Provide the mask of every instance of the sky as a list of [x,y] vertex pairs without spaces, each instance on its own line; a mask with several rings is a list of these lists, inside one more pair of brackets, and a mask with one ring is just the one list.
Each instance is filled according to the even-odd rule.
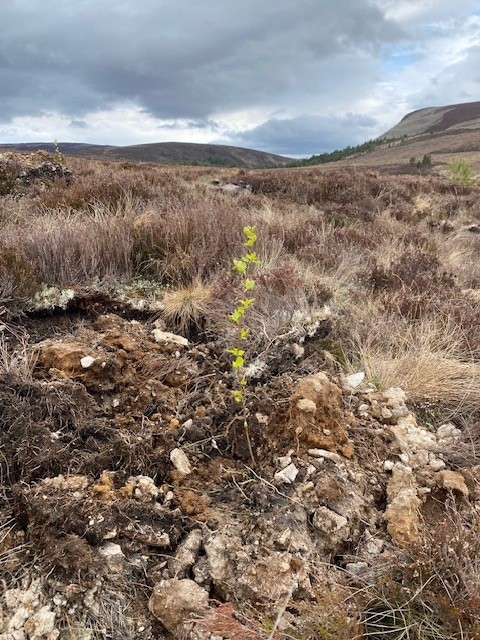
[[357,144],[381,135],[411,110],[480,100],[480,0],[258,0],[9,0],[2,8],[0,32],[0,143],[61,141],[121,145],[171,141],[230,144],[299,158]]

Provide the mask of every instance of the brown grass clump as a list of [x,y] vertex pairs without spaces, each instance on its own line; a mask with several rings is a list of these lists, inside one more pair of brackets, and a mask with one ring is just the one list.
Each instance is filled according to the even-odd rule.
[[34,263],[20,253],[14,248],[0,245],[0,305],[12,305],[17,306],[30,299],[39,290],[39,284],[34,267]]
[[166,291],[163,300],[163,310],[162,314],[166,321],[173,324],[176,330],[183,334],[188,334],[190,330],[200,328],[203,318],[212,299],[212,286],[207,284],[199,279],[195,279],[191,284],[176,290],[172,290]]
[[358,356],[359,364],[365,371],[368,378],[381,388],[399,386],[405,388],[413,401],[427,400],[460,411],[469,411],[477,405],[480,392],[480,364],[472,360],[464,349],[456,327],[452,324],[426,320],[412,326],[389,317],[377,320],[376,327],[372,326],[364,335],[356,334],[354,348]]

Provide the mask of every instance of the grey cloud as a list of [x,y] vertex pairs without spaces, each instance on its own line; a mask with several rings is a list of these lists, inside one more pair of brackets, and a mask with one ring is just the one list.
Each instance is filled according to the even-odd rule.
[[88,127],[87,123],[85,121],[79,120],[72,120],[69,124],[68,126],[75,129],[87,129]]
[[467,50],[461,60],[442,69],[440,73],[431,75],[422,91],[413,94],[410,99],[416,108],[445,105],[479,100],[480,91],[480,78],[477,73],[480,66],[480,46],[474,46]]
[[[78,119],[90,112],[132,101],[158,118],[204,120],[219,112],[260,106],[271,108],[317,98],[319,90],[332,91],[339,80],[335,67],[337,58],[349,59],[353,66],[360,55],[366,60],[386,42],[392,42],[404,36],[397,25],[385,19],[381,10],[369,0],[280,0],[263,4],[255,0],[206,0],[200,3],[193,0],[179,0],[174,4],[165,0],[102,0],[78,0],[74,3],[51,0],[31,0],[27,3],[8,3],[2,10],[2,33],[0,37],[0,118],[4,121],[16,115],[36,115],[43,110],[56,110]],[[343,93],[348,94],[348,78],[344,78]]]
[[343,117],[325,117],[306,115],[290,119],[272,119],[253,129],[231,137],[230,143],[265,150],[283,155],[292,156],[311,155],[331,151],[335,148],[342,148],[348,145],[360,143],[378,134],[376,121],[372,118],[359,114],[348,114]]

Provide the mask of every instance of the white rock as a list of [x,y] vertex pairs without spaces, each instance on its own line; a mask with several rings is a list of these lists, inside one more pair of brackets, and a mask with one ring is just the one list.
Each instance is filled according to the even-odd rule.
[[368,563],[363,561],[352,563],[347,563],[345,567],[347,572],[353,575],[359,576],[364,573],[368,568]]
[[182,336],[168,332],[163,331],[159,329],[154,329],[152,332],[154,338],[156,342],[161,343],[172,344],[180,346],[188,346],[189,343],[187,339]]
[[395,463],[394,462],[390,460],[386,460],[383,464],[383,467],[385,471],[392,471],[395,465]]
[[389,405],[394,406],[403,405],[406,401],[406,394],[404,390],[400,388],[390,388],[385,391],[384,395],[387,400]]
[[391,409],[392,417],[395,420],[405,417],[409,414],[409,411],[406,405],[400,405]]
[[372,556],[378,556],[383,550],[385,545],[385,541],[377,538],[372,538],[366,543],[365,548],[367,553]]
[[304,413],[311,414],[315,414],[317,409],[316,403],[309,399],[301,398],[303,399],[298,400],[297,405],[296,405],[299,410],[300,411]]
[[283,469],[289,465],[292,461],[292,457],[291,457],[294,450],[289,450],[289,452],[284,456],[282,456],[278,457],[278,468]]
[[152,595],[149,601],[149,608],[151,612],[165,627],[175,637],[190,637],[190,633],[186,636],[188,627],[186,626],[193,616],[202,614],[208,606],[208,592],[189,579],[171,579],[162,581],[154,586]]
[[95,360],[96,359],[91,356],[84,356],[80,361],[82,368],[86,369],[91,367],[95,361]]
[[313,519],[313,524],[316,529],[325,533],[331,534],[348,531],[348,519],[322,505],[315,511]]
[[40,638],[44,636],[47,636],[53,632],[55,627],[55,613],[51,611],[49,606],[44,606],[35,612],[26,622],[23,629],[26,631],[30,638]]
[[429,467],[434,471],[439,471],[445,468],[447,466],[446,465],[444,461],[437,458],[436,458],[429,460]]
[[351,374],[345,377],[345,382],[350,388],[355,389],[360,386],[360,384],[364,381],[365,377],[365,373],[363,371],[352,374]]
[[297,476],[299,471],[296,466],[291,462],[289,465],[279,471],[276,472],[274,476],[275,481],[280,482],[287,484],[292,484],[295,480]]
[[108,542],[98,548],[99,554],[104,558],[107,565],[109,569],[112,573],[118,574],[123,572],[124,567],[124,563],[125,557],[120,546],[115,543]]
[[308,452],[309,455],[316,458],[322,458],[330,460],[337,463],[341,463],[342,459],[340,455],[336,453],[327,450],[321,449],[309,449]]
[[171,451],[170,455],[170,459],[172,463],[182,478],[192,473],[192,469],[189,461],[185,453],[179,448],[176,448]]
[[154,480],[151,477],[141,475],[130,477],[127,482],[135,488],[133,494],[136,499],[145,502],[152,502],[158,497],[159,491],[155,484]]
[[169,569],[175,578],[185,578],[188,572],[194,564],[199,552],[203,538],[202,531],[199,529],[195,529],[190,532],[186,538],[178,547],[174,556],[169,562]]
[[304,358],[305,348],[300,345],[296,343],[295,342],[292,346],[292,350],[294,355],[296,359]]

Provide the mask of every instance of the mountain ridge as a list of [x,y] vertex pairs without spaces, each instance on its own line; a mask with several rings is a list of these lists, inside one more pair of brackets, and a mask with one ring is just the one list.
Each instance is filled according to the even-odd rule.
[[[59,151],[67,155],[79,155],[138,162],[150,162],[162,164],[194,164],[208,166],[250,168],[263,168],[285,166],[293,159],[257,150],[227,145],[175,142],[150,143],[124,146],[104,145],[81,143],[59,142],[58,147]],[[57,148],[53,142],[32,142],[30,143],[18,143],[0,144],[0,149],[30,152],[41,150],[55,152]]]
[[430,134],[444,133],[459,133],[463,131],[475,129],[480,129],[480,100],[475,102],[461,103],[436,107],[427,107],[413,111],[405,115],[400,122],[379,137],[388,139]]

